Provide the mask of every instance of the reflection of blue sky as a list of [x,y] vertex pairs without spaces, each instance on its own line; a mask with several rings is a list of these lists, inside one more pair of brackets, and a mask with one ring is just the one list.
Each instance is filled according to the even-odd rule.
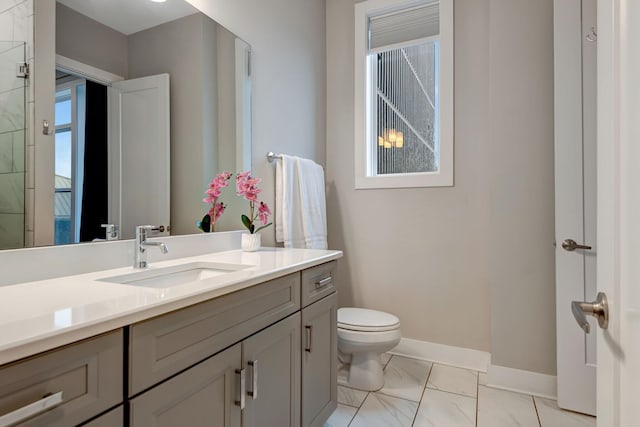
[[55,174],[65,177],[71,178],[72,162],[71,133],[70,129],[61,132],[57,132],[55,136]]
[[71,123],[71,107],[70,90],[68,89],[63,91],[57,92],[55,107],[55,126]]

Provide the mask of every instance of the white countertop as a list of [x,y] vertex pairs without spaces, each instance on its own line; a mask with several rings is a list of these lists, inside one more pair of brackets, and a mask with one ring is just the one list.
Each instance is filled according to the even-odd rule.
[[5,286],[0,287],[0,365],[47,350],[109,331],[171,311],[226,294],[278,277],[342,257],[342,251],[301,249],[262,248],[256,252],[246,252],[234,250],[152,263],[149,270],[193,262],[213,262],[250,265],[252,267],[199,281],[165,288],[153,288],[97,281],[97,279],[141,271],[128,267]]

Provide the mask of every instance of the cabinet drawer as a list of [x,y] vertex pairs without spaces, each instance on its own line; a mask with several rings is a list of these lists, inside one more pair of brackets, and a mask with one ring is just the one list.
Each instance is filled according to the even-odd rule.
[[48,396],[62,393],[62,403],[17,425],[24,426],[66,426],[78,424],[122,402],[123,398],[123,331],[118,331],[74,344],[4,366],[0,370],[0,416],[15,412]]
[[300,309],[300,275],[295,273],[164,315],[131,326],[130,341],[129,392],[131,396],[173,375],[291,314]]
[[333,278],[337,263],[335,260],[321,265],[307,269],[302,271],[302,281],[301,300],[302,308],[336,291],[335,285]]

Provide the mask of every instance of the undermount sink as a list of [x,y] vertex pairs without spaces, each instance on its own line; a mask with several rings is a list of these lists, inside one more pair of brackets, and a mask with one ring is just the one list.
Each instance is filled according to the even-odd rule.
[[113,276],[97,279],[98,281],[136,286],[156,288],[165,288],[195,282],[204,280],[252,267],[252,265],[209,262],[193,262],[174,266],[147,270],[121,275]]

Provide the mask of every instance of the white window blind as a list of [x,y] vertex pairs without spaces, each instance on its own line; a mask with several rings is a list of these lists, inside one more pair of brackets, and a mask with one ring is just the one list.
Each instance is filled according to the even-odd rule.
[[430,37],[437,36],[440,32],[440,5],[439,1],[433,1],[428,3],[404,9],[375,16],[369,16],[369,51],[374,51],[381,48],[398,44]]

